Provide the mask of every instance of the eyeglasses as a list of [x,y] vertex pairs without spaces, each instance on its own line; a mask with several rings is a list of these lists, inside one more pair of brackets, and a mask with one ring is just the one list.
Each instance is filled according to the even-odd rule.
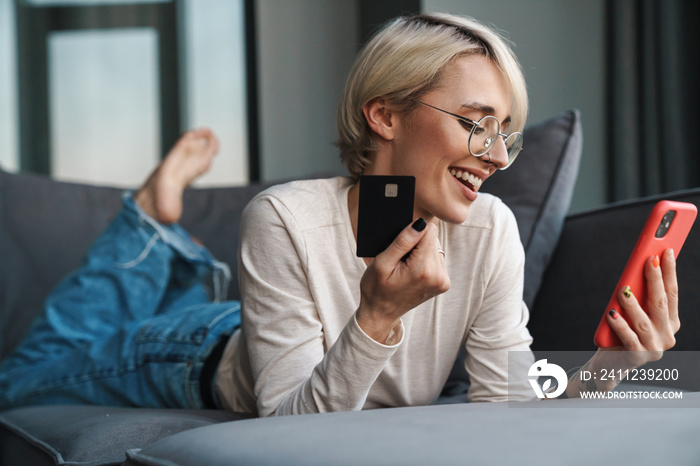
[[469,132],[468,150],[474,157],[480,157],[487,154],[492,148],[495,143],[498,136],[503,136],[508,154],[508,164],[500,169],[504,170],[510,166],[523,148],[523,135],[519,132],[514,132],[509,135],[500,132],[500,121],[495,117],[490,115],[484,117],[477,121],[469,119],[415,99],[411,99],[413,101],[457,118]]

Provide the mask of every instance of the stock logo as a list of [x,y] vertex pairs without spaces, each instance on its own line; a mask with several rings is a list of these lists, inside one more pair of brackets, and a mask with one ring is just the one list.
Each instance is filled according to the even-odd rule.
[[[529,382],[538,398],[555,398],[562,394],[566,389],[567,385],[567,374],[559,365],[547,363],[547,359],[542,359],[535,362],[530,368],[528,372]],[[552,379],[556,380],[556,389],[550,393],[548,391],[552,386]],[[539,377],[548,377],[541,387],[538,381]]]

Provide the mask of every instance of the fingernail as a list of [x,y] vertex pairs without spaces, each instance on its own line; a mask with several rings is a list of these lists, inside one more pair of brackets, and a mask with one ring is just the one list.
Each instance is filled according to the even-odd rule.
[[426,221],[422,218],[418,218],[412,225],[412,228],[416,231],[420,232],[424,230],[427,225]]
[[627,298],[628,298],[632,297],[632,293],[630,288],[631,287],[627,286],[622,290],[624,296]]
[[654,268],[658,268],[660,265],[660,259],[658,255],[656,255],[653,260],[653,266]]
[[612,309],[609,311],[609,315],[614,319],[618,319],[619,314],[614,310],[616,309]]

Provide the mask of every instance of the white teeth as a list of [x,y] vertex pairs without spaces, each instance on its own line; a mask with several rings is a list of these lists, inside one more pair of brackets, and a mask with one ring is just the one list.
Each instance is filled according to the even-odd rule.
[[450,174],[455,177],[462,180],[466,181],[472,185],[478,190],[483,183],[482,179],[467,172],[463,172],[460,170],[450,169]]

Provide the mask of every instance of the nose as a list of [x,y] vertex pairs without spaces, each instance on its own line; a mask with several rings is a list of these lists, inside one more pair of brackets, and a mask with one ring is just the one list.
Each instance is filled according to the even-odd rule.
[[483,159],[494,165],[499,169],[506,167],[508,164],[508,152],[505,144],[505,140],[502,136],[498,135],[494,144],[491,150],[486,154],[488,158]]

